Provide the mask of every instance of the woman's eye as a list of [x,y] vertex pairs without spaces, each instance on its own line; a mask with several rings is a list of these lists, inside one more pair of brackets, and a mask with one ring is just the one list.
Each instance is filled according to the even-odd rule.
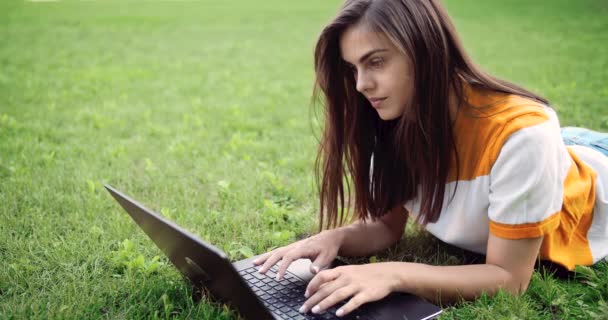
[[375,58],[370,61],[370,65],[373,67],[381,67],[383,65],[384,61],[383,59],[379,58]]

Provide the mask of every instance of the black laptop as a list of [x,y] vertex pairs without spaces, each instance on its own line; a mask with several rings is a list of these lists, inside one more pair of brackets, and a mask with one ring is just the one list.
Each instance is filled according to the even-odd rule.
[[134,220],[165,254],[183,275],[197,288],[202,288],[216,300],[227,303],[233,307],[246,319],[261,320],[270,319],[394,319],[407,320],[436,318],[442,311],[440,308],[418,297],[402,293],[393,293],[381,300],[363,305],[349,315],[339,318],[335,314],[337,306],[321,314],[302,314],[297,311],[305,301],[304,293],[307,283],[313,276],[310,272],[310,260],[302,259],[295,261],[289,268],[282,280],[275,280],[276,265],[264,275],[258,273],[252,262],[255,257],[232,263],[223,251],[191,234],[158,214],[146,208],[110,186],[104,186]]

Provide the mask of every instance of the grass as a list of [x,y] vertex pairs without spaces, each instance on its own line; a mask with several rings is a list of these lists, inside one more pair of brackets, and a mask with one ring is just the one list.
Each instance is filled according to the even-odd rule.
[[[226,251],[234,260],[262,252],[315,231],[317,201],[313,185],[312,165],[316,150],[315,122],[309,107],[312,80],[312,48],[319,31],[338,8],[338,1],[266,1],[132,2],[128,1],[26,2],[8,0],[0,4],[0,140],[0,318],[178,318],[233,319],[237,315],[227,307],[205,301],[195,305],[190,297],[191,291],[168,262],[101,187],[107,181]],[[550,99],[558,111],[563,125],[578,125],[608,131],[608,6],[602,0],[490,1],[459,0],[446,2],[469,51],[485,69],[541,93]],[[492,318],[607,319],[608,264],[602,263],[581,270],[577,278],[563,281],[542,270],[535,272],[529,291],[519,298],[504,294],[446,307],[445,319]],[[371,260],[396,259],[442,264],[466,263],[469,255],[437,242],[426,233],[409,229],[408,238],[396,247],[374,256]]]

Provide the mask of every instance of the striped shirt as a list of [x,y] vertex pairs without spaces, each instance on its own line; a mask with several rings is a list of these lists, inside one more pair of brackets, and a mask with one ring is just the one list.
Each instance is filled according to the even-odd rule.
[[[441,215],[437,221],[426,226],[428,231],[444,242],[485,255],[489,233],[504,239],[516,239],[544,237],[539,257],[555,262],[572,271],[576,265],[591,265],[608,256],[608,158],[595,150],[582,146],[566,147],[561,139],[559,122],[555,113],[551,108],[529,99],[513,95],[485,93],[466,87],[467,104],[460,107],[454,125],[455,139],[459,166],[450,169]],[[420,195],[415,199],[406,203],[405,207],[415,219],[420,209]]]

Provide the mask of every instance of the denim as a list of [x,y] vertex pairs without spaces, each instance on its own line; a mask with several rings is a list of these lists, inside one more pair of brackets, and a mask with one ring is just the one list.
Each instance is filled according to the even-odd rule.
[[571,127],[565,127],[561,129],[561,135],[563,140],[566,145],[580,145],[592,148],[600,152],[608,157],[608,133],[597,132],[585,128]]

